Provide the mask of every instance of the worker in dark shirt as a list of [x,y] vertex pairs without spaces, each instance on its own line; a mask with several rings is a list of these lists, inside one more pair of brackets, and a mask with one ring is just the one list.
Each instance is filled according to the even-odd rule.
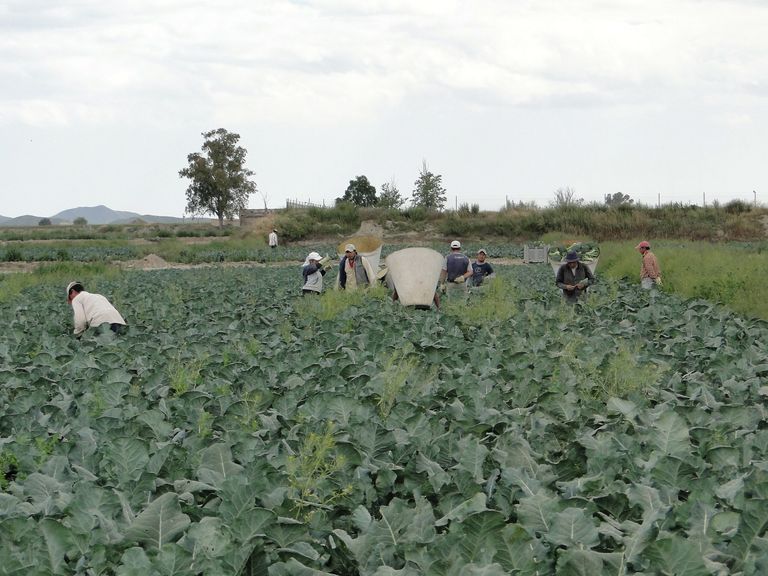
[[486,260],[487,254],[485,249],[482,248],[478,250],[476,261],[472,263],[472,267],[471,286],[480,286],[486,278],[491,277],[494,273],[493,267]]
[[581,262],[577,253],[573,251],[567,253],[563,263],[558,270],[556,278],[556,284],[563,292],[563,296],[566,302],[571,303],[575,303],[582,297],[586,295],[587,287],[595,283],[595,278],[588,266]]

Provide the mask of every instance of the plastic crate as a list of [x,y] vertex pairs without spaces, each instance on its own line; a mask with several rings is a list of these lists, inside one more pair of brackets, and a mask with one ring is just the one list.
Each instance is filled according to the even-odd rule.
[[548,256],[549,246],[530,246],[526,245],[524,248],[523,262],[528,263],[543,263],[547,262]]

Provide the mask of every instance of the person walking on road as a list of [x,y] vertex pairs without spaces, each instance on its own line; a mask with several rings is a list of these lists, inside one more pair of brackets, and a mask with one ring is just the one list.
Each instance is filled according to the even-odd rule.
[[588,266],[580,261],[578,253],[573,251],[567,253],[564,264],[562,264],[558,270],[556,277],[556,286],[562,290],[565,301],[571,304],[575,303],[582,297],[586,295],[587,287],[595,283],[595,278]]
[[85,292],[82,282],[74,281],[69,283],[66,289],[68,303],[72,306],[74,317],[74,335],[79,339],[89,327],[98,327],[102,325],[108,325],[111,330],[117,334],[121,334],[126,328],[125,320],[107,298],[100,294]]
[[650,290],[655,286],[662,284],[661,276],[661,272],[657,257],[651,251],[650,243],[646,241],[642,241],[635,247],[641,253],[642,261],[640,274],[641,282],[641,287],[646,290]]

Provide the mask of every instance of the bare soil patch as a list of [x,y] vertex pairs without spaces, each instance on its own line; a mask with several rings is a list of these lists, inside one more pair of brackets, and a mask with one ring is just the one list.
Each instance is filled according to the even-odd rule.
[[0,273],[7,273],[30,272],[34,271],[39,265],[39,262],[0,262]]

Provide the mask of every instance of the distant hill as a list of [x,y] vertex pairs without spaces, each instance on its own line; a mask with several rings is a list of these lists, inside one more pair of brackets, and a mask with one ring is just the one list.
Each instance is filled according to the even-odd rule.
[[51,217],[70,222],[79,217],[83,217],[87,220],[89,224],[108,224],[120,220],[128,220],[140,217],[138,213],[123,211],[116,211],[102,205],[91,207],[82,207],[74,208],[62,211]]
[[[185,219],[176,217],[149,215],[126,211],[115,211],[103,205],[91,207],[80,207],[65,210],[48,217],[53,225],[71,223],[77,218],[82,217],[86,219],[89,224],[99,225],[108,224],[127,224],[139,220],[148,223],[174,223],[191,222],[189,218]],[[37,226],[44,216],[25,215],[13,217],[0,216],[0,227],[24,227]],[[195,221],[207,221],[210,219],[202,219],[196,218]]]

